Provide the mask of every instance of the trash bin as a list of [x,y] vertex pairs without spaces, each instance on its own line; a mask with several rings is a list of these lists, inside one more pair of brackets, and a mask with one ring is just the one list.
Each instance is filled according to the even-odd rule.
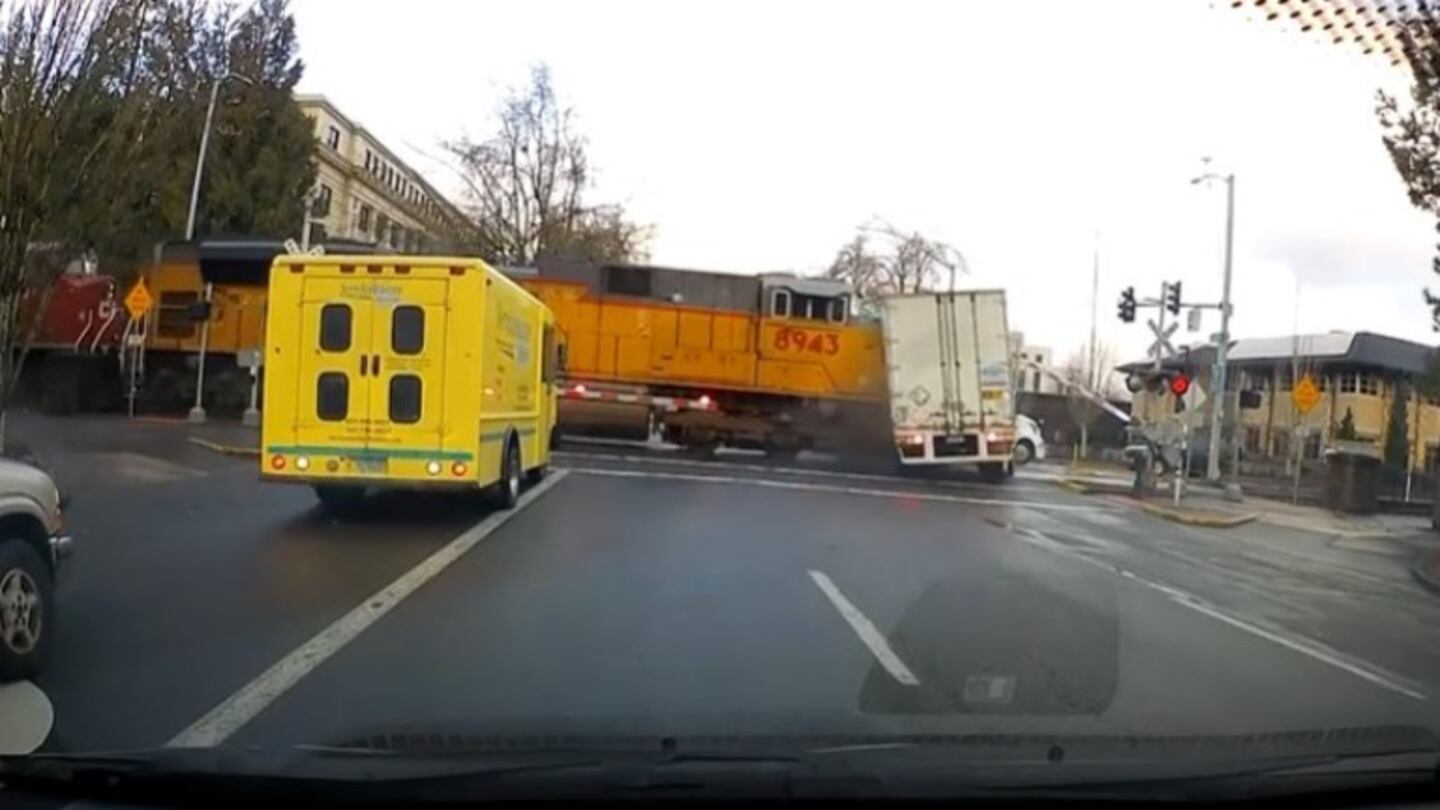
[[1325,454],[1326,467],[1325,490],[1325,502],[1332,510],[1357,514],[1367,514],[1376,512],[1381,458],[1378,448],[1368,442],[1354,442],[1342,441],[1328,449]]

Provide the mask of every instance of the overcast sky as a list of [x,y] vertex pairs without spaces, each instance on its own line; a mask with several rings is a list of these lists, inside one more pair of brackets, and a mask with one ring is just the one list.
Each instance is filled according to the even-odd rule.
[[[624,202],[639,221],[655,224],[652,261],[671,266],[741,272],[821,270],[857,226],[878,218],[949,241],[965,254],[973,271],[961,286],[1003,286],[1009,293],[1011,326],[1063,358],[1089,335],[1092,252],[1099,233],[1099,332],[1124,359],[1144,351],[1146,328],[1117,321],[1114,300],[1127,284],[1153,296],[1164,278],[1182,280],[1186,300],[1217,301],[1220,290],[1224,190],[1190,185],[1205,155],[1238,178],[1233,330],[1241,337],[1362,328],[1433,343],[1420,288],[1431,282],[1432,224],[1410,207],[1381,142],[1373,110],[1377,87],[1405,88],[1398,68],[1199,0],[1080,2],[541,2],[295,0],[307,92],[323,93],[444,189],[459,189],[436,144],[442,139],[489,134],[498,100],[539,62],[549,64],[557,91],[577,112],[599,174],[595,200]],[[1213,311],[1194,340],[1219,328]]]

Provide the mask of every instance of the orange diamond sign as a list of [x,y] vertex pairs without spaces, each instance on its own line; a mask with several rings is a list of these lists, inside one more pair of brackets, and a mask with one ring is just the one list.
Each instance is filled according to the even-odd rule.
[[1321,394],[1315,381],[1311,375],[1305,374],[1295,385],[1292,391],[1292,402],[1301,414],[1308,413],[1319,401]]
[[137,281],[124,298],[124,303],[132,318],[138,320],[143,317],[153,304],[153,299],[142,277]]

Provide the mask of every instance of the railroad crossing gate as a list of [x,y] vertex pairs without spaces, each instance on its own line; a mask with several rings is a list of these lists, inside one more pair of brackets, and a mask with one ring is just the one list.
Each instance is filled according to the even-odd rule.
[[143,278],[137,281],[124,298],[124,303],[133,320],[139,320],[146,314],[153,304],[153,299]]
[[1317,385],[1311,375],[1305,374],[1294,386],[1292,392],[1292,401],[1299,413],[1303,415],[1309,412],[1319,401],[1321,395]]

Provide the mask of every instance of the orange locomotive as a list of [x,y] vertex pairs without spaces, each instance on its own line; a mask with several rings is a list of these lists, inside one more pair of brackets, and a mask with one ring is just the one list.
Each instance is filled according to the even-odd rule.
[[[565,387],[559,415],[562,432],[617,432],[641,438],[658,429],[669,440],[707,454],[720,444],[760,448],[783,456],[807,448],[838,449],[856,443],[888,447],[890,434],[881,331],[876,323],[855,319],[852,289],[838,281],[781,275],[749,276],[643,266],[542,259],[538,267],[503,269],[553,309],[566,353]],[[270,261],[284,248],[276,239],[210,239],[195,243],[167,243],[157,246],[154,262],[142,272],[154,302],[144,333],[142,406],[151,410],[177,410],[193,403],[202,335],[206,344],[205,405],[218,412],[238,413],[250,398],[251,378],[239,359],[262,346]],[[362,253],[363,247],[348,243],[326,248]]]
[[708,454],[719,444],[754,447],[785,456],[810,447],[837,449],[852,442],[889,441],[882,336],[876,323],[855,321],[850,287],[838,281],[778,275],[756,277],[642,266],[542,259],[536,270],[511,270],[521,283],[554,310],[566,349],[566,386],[561,412],[562,429],[570,430],[631,424],[644,430],[659,427],[666,439]]

